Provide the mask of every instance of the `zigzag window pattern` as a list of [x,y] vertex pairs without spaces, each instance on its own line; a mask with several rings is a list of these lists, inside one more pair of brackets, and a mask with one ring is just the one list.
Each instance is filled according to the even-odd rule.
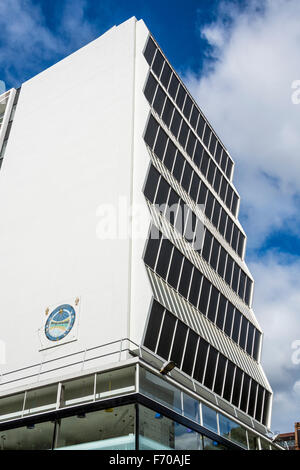
[[155,154],[190,196],[196,204],[203,204],[205,208],[204,211],[206,216],[239,256],[242,257],[244,249],[245,237],[231,218],[222,207],[204,182],[200,178],[164,131],[159,125],[151,113],[145,133],[144,139],[146,143]]
[[145,90],[145,95],[149,103],[171,131],[180,144],[198,167],[203,175],[209,182],[234,216],[237,216],[238,196],[235,191],[231,188],[230,184],[220,170],[203,146],[195,133],[189,127],[174,106],[151,73],[150,73]]
[[202,232],[202,223],[169,184],[160,174],[153,165],[151,165],[148,174],[144,190],[144,194],[148,200],[158,208],[168,220],[171,224],[186,240],[193,245],[195,249],[227,283],[239,296],[244,301],[249,305],[250,301],[253,282],[238,265],[220,244],[206,227],[203,245],[198,242]]
[[261,338],[261,334],[224,295],[220,293],[202,273],[167,239],[163,237],[162,233],[152,224],[150,231],[151,236],[149,237],[144,254],[144,262],[149,267],[168,283],[171,287],[179,292],[188,301],[227,335],[245,351],[256,360],[258,360]]
[[[218,165],[229,180],[232,174],[233,162],[220,142],[215,135],[194,101],[185,89],[178,78],[164,59],[160,51],[156,49],[153,41],[150,37],[145,52],[145,57],[149,65],[169,95],[168,96],[152,74],[150,73],[145,89],[145,95],[149,102],[164,121],[167,126],[170,126],[172,115],[174,120],[179,124],[182,122],[181,130],[179,132],[179,126],[173,124],[175,132],[174,135],[179,138],[180,143],[184,148],[188,140],[194,144],[201,139],[217,163],[216,166],[208,154],[208,159],[212,169],[217,169],[220,176],[222,172],[218,169]],[[232,201],[223,199],[230,210],[236,215],[238,200],[238,195],[232,190],[234,196]],[[185,121],[180,115],[170,99],[171,97],[191,126],[188,126]],[[230,187],[228,181],[224,177],[224,184]]]
[[201,337],[188,327],[160,304],[153,300],[143,345],[166,360],[173,360],[178,368],[232,404],[262,423],[266,424],[270,397],[270,393]]

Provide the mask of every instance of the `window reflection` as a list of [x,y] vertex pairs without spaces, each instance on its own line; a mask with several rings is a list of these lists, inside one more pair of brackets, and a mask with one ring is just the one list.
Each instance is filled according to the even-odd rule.
[[130,405],[83,414],[62,419],[59,425],[56,447],[57,449],[82,450],[129,450],[135,448],[135,432],[134,428],[135,418],[135,412],[134,405]]
[[140,406],[139,411],[139,434],[140,450],[168,450],[172,449],[185,450],[202,450],[202,435],[150,409]]

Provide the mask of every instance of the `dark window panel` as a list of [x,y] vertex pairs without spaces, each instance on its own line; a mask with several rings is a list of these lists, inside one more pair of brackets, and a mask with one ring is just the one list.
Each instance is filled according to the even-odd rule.
[[168,196],[170,188],[169,184],[163,179],[165,178],[161,177],[157,193],[156,192],[155,204],[158,205],[166,204],[168,199]]
[[181,268],[184,256],[179,252],[179,250],[175,248],[174,249],[170,266],[170,268],[167,281],[173,288],[177,289]]
[[226,373],[225,380],[223,395],[224,399],[225,399],[230,402],[234,375],[235,366],[234,365],[231,361],[228,360]]
[[214,162],[210,158],[210,162],[209,169],[207,175],[207,179],[209,183],[213,186],[214,176],[215,176],[216,166]]
[[220,165],[223,171],[225,172],[226,166],[227,166],[227,162],[228,158],[225,150],[223,150],[223,152],[221,160]]
[[187,161],[186,160],[182,179],[181,184],[186,191],[187,192],[189,192],[189,189],[191,182],[192,175],[193,171],[191,166],[189,165]]
[[150,233],[151,235],[147,242],[147,245],[144,256],[144,262],[153,269],[154,269],[159,248],[161,239],[161,233],[157,230],[155,226],[152,226],[151,229]]
[[222,147],[219,141],[217,143],[215,154],[215,159],[218,164],[219,164],[222,156]]
[[157,350],[157,354],[166,360],[168,360],[175,327],[176,321],[175,317],[170,313],[166,310],[162,328],[159,342]]
[[209,220],[210,219],[211,219],[213,208],[214,201],[214,197],[211,192],[208,192],[208,194],[205,209],[205,214]]
[[179,87],[179,82],[174,73],[171,78],[168,90],[170,95],[174,100],[175,98],[177,93],[178,85]]
[[212,246],[210,262],[211,267],[212,267],[215,271],[217,266],[220,247],[220,246],[219,242],[214,238]]
[[182,119],[178,111],[175,109],[173,116],[171,125],[170,129],[174,136],[177,137],[181,123]]
[[189,295],[189,299],[188,299],[197,309],[198,303],[199,293],[201,284],[202,276],[202,275],[195,267],[193,274]]
[[167,274],[171,256],[172,252],[173,246],[169,240],[165,238],[163,238],[157,264],[155,269],[158,275],[159,275],[164,279],[166,279]]
[[239,344],[242,349],[245,349],[246,344],[247,332],[248,324],[248,320],[243,316],[242,315],[241,330],[240,335]]
[[237,247],[238,240],[239,230],[235,224],[233,228],[233,229],[231,245],[234,250],[236,251]]
[[153,107],[159,116],[160,116],[166,99],[166,95],[164,91],[163,91],[161,87],[158,87],[155,98],[153,103]]
[[217,369],[214,387],[214,392],[219,395],[221,396],[222,392],[223,383],[224,379],[224,375],[227,361],[225,357],[221,354],[219,354],[218,364]]
[[199,115],[200,115],[199,111],[195,105],[194,104],[193,109],[190,118],[190,122],[193,128],[196,129],[197,124]]
[[162,119],[163,121],[166,125],[168,128],[170,125],[174,107],[172,103],[169,98],[167,98],[164,109],[162,115]]
[[186,240],[190,243],[192,243],[194,239],[197,220],[197,219],[195,215],[190,208],[188,211],[188,215],[186,219],[185,229],[184,236]]
[[179,199],[180,199],[177,193],[171,188],[169,195],[168,204],[168,206],[166,212],[166,217],[172,225],[173,227],[175,223],[175,217],[178,209]]
[[233,166],[233,162],[229,159],[228,159],[226,171],[226,175],[230,180],[232,171]]
[[225,233],[227,218],[228,217],[226,211],[223,209],[221,209],[221,214],[219,224],[219,233],[220,231],[221,235],[224,235]]
[[221,206],[217,200],[215,200],[214,211],[213,210],[212,222],[215,227],[218,228],[220,214],[221,210]]
[[250,381],[250,377],[246,374],[244,372],[244,377],[242,391],[240,406],[240,409],[246,413],[247,411],[248,403],[249,389]]
[[153,100],[154,96],[157,86],[157,82],[155,78],[154,78],[152,74],[149,74],[149,75],[145,89],[144,93],[150,105],[151,105]]
[[241,298],[244,299],[245,284],[246,280],[246,274],[241,270],[240,276],[239,285],[238,293]]
[[225,280],[227,283],[227,284],[231,285],[231,281],[233,266],[234,263],[233,260],[229,254],[227,257],[227,261],[225,273]]
[[157,122],[152,115],[151,115],[149,119],[145,135],[144,139],[147,145],[152,149],[154,144],[157,132],[159,126]]
[[191,375],[193,371],[194,361],[195,363],[195,357],[198,340],[198,338],[199,338],[197,334],[191,330],[189,330],[189,334],[185,351],[183,364],[182,366],[182,370],[189,375]]
[[234,191],[233,195],[232,204],[231,210],[232,212],[236,217],[237,213],[238,199],[238,198],[237,194]]
[[260,339],[261,335],[259,331],[257,330],[255,330],[255,336],[253,350],[253,356],[255,360],[259,360],[258,359],[260,344]]
[[208,191],[208,189],[206,185],[201,180],[201,186],[199,191],[197,200],[197,204],[204,205],[205,205],[207,195]]
[[157,50],[152,66],[152,70],[153,70],[157,77],[159,77],[164,63],[164,59],[163,56],[159,50]]
[[226,193],[228,185],[228,184],[225,178],[222,176],[221,186],[220,191],[220,196],[223,201],[225,200]]
[[175,157],[176,151],[176,147],[172,141],[170,140],[169,139],[167,146],[163,162],[167,169],[171,172],[174,164]]
[[255,414],[255,418],[257,421],[261,421],[263,408],[262,410],[264,394],[264,389],[262,386],[258,385],[257,398],[256,410]]
[[206,147],[208,148],[209,144],[210,137],[211,133],[211,130],[208,124],[206,124],[206,125],[203,137],[203,141]]
[[226,262],[226,256],[227,254],[223,247],[221,246],[219,258],[219,261],[217,269],[218,274],[223,278],[224,277],[224,273]]
[[193,133],[194,132],[190,132],[186,149],[187,152],[190,157],[193,158],[194,151],[196,142],[196,139]]
[[170,360],[174,361],[177,367],[180,368],[185,344],[186,337],[188,329],[186,325],[185,325],[180,321],[178,321],[175,333]]
[[240,368],[236,368],[236,372],[235,376],[234,383],[232,398],[232,403],[233,405],[238,407],[239,405],[240,398],[241,392],[241,388],[243,373]]
[[251,383],[250,393],[248,410],[248,414],[253,417],[254,417],[255,409],[256,398],[257,386],[258,385],[252,378],[252,385]]
[[152,351],[155,352],[157,340],[158,340],[159,333],[164,311],[164,307],[157,302],[153,301],[148,323],[147,329],[144,341],[144,346],[148,348]]
[[203,280],[201,288],[201,292],[199,302],[199,310],[205,315],[206,315],[208,303],[209,296],[211,287],[211,283],[205,278],[203,278]]
[[198,175],[194,172],[193,173],[192,181],[189,193],[192,199],[195,201],[197,200],[197,197],[199,189],[200,183],[200,179]]
[[211,233],[206,229],[205,234],[202,252],[202,256],[208,263],[210,258],[211,246],[213,237]]
[[207,364],[205,375],[204,384],[207,388],[212,389],[213,385],[214,377],[216,368],[216,364],[218,355],[218,351],[214,348],[210,346],[209,354]]
[[231,285],[233,290],[236,292],[237,292],[238,283],[239,279],[240,270],[239,266],[235,263],[234,264],[233,273]]
[[249,322],[248,332],[248,336],[247,341],[246,350],[249,355],[252,355],[253,344],[253,340],[255,331],[255,327],[250,323]]
[[154,152],[157,157],[162,161],[163,161],[163,159],[165,151],[168,138],[166,133],[164,132],[162,128],[160,128],[158,133],[155,145]]
[[184,148],[185,148],[187,140],[189,129],[189,128],[185,121],[183,121],[182,124],[179,134],[178,138],[179,142],[182,146]]
[[183,109],[183,113],[187,119],[189,119],[192,107],[192,103],[193,104],[191,99],[187,94],[185,104]]
[[269,407],[271,396],[266,390],[265,392],[265,396],[264,403],[263,414],[262,423],[265,425],[267,425],[267,420]]
[[244,235],[240,232],[238,246],[238,253],[240,257],[242,257],[244,244],[245,239]]
[[193,267],[192,263],[188,260],[185,257],[181,275],[181,276],[178,290],[183,297],[187,298],[188,294],[189,286],[190,284]]
[[146,46],[144,54],[145,58],[150,66],[151,66],[155,52],[156,52],[156,45],[150,36]]
[[205,121],[202,115],[200,115],[199,118],[198,122],[197,129],[196,131],[199,137],[200,138],[202,139],[203,132],[205,125]]
[[225,236],[225,238],[230,245],[232,234],[234,224],[232,220],[228,217],[226,229]]
[[182,109],[186,94],[186,93],[182,85],[180,84],[176,99],[176,103],[180,109]]
[[173,174],[177,181],[180,183],[182,175],[184,163],[185,163],[185,160],[181,153],[178,151],[176,156],[175,163],[173,169]]
[[251,293],[252,288],[252,284],[253,284],[250,278],[248,276],[246,282],[245,297],[245,301],[249,306]]
[[166,61],[165,61],[163,69],[160,80],[163,85],[167,90],[168,86],[170,79],[172,71],[170,67]]
[[202,158],[203,151],[204,149],[202,145],[199,141],[197,141],[194,154],[194,162],[199,169],[200,167],[200,166]]
[[219,291],[213,286],[212,285],[211,291],[209,304],[208,313],[207,311],[207,316],[214,324],[216,318],[218,301],[219,295]]
[[226,199],[225,203],[226,205],[229,209],[231,208],[231,204],[233,193],[233,192],[232,188],[228,185],[227,193],[226,195]]
[[234,306],[228,300],[227,304],[226,319],[225,318],[224,332],[230,337],[231,337],[231,333],[233,321],[234,311]]
[[208,349],[208,343],[202,338],[200,338],[199,342],[198,349],[195,366],[194,373],[193,375],[194,379],[200,383],[202,383],[203,379],[203,377],[206,361]]
[[151,165],[147,178],[144,190],[144,194],[150,202],[154,202],[155,195],[159,181],[160,175],[159,173],[153,165]]
[[214,181],[213,186],[218,195],[219,194],[221,179],[222,175],[219,169],[217,167],[216,169],[215,177]]
[[234,323],[233,322],[232,338],[237,344],[238,342],[240,329],[241,317],[242,317],[241,313],[237,310],[235,310]]
[[215,152],[216,145],[217,141],[216,136],[212,133],[210,142],[209,147],[209,149],[212,155],[214,156]]
[[216,325],[222,330],[223,330],[225,315],[226,310],[227,300],[224,296],[224,295],[220,293],[220,295],[218,309],[216,321]]
[[200,169],[203,175],[206,177],[208,169],[209,162],[210,158],[207,152],[204,150],[202,157]]

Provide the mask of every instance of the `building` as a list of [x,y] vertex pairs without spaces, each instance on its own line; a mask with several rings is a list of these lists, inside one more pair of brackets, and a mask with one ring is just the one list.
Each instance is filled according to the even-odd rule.
[[1,128],[0,215],[0,282],[3,290],[0,297],[2,356],[0,395],[0,444],[2,449],[50,449],[54,448],[89,449],[276,449],[268,435],[271,422],[272,391],[260,363],[262,332],[252,309],[253,279],[245,263],[246,236],[238,218],[239,196],[233,184],[234,162],[223,144],[166,58],[142,21],[132,18],[25,83],[18,90],[12,89],[0,97]]
[[285,433],[279,434],[276,438],[276,443],[280,444],[283,447],[288,450],[300,450],[300,422],[296,422],[294,427],[294,431],[289,433]]

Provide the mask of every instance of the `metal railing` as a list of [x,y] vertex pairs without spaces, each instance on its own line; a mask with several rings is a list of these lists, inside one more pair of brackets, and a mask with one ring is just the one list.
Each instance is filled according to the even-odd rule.
[[[73,368],[72,371],[81,372],[85,370],[101,364],[106,359],[112,358],[112,362],[118,363],[127,358],[125,354],[136,352],[141,356],[141,347],[128,338],[124,338],[119,340],[114,341],[61,356],[51,359],[46,360],[43,357],[40,362],[32,365],[4,373],[0,373],[0,393],[7,390],[7,386],[17,386],[24,382],[32,384],[47,378],[47,374],[50,375],[58,371],[62,370],[67,372],[67,369]],[[104,352],[99,354],[100,349]]]

